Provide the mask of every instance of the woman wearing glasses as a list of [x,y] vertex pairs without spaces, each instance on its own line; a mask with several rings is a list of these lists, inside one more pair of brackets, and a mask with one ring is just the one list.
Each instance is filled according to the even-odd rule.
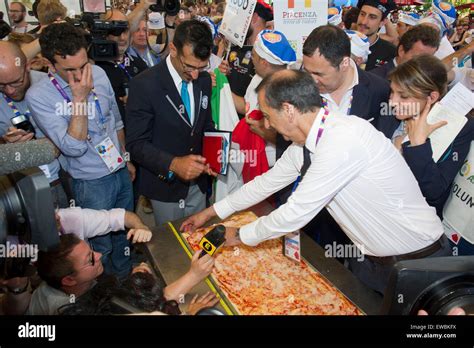
[[455,176],[461,168],[468,153],[471,143],[474,139],[474,120],[468,116],[468,121],[437,162],[433,161],[433,150],[429,136],[436,130],[446,125],[444,121],[433,124],[428,124],[427,119],[428,114],[435,103],[441,100],[447,90],[447,72],[442,62],[433,56],[423,55],[412,59],[398,66],[389,76],[392,91],[390,99],[396,118],[402,122],[392,138],[395,145],[401,152],[417,180],[421,190],[428,203],[435,208],[439,217],[443,219],[443,207],[450,194]]

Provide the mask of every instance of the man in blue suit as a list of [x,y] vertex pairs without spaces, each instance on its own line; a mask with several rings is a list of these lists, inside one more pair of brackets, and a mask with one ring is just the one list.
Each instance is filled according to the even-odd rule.
[[211,33],[207,25],[199,21],[192,20],[184,22],[177,27],[173,41],[170,45],[170,55],[162,62],[134,78],[131,82],[126,115],[128,124],[127,135],[127,148],[132,157],[142,168],[140,176],[139,192],[152,201],[156,224],[160,224],[190,215],[206,207],[207,174],[215,175],[208,166],[205,158],[201,156],[203,135],[205,131],[214,130],[211,111],[211,79],[207,72],[213,43]]

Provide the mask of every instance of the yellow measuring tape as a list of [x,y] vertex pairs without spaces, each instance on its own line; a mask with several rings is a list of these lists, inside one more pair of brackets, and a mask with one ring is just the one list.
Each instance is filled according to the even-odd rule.
[[[227,304],[222,298],[215,287],[207,277],[205,280],[206,283],[213,292],[219,297],[221,306],[222,306],[228,315],[234,315],[234,314]],[[179,242],[189,257],[191,260],[193,256],[193,255],[185,243],[180,235],[177,231],[174,226],[171,222],[168,222],[168,224],[171,229]]]

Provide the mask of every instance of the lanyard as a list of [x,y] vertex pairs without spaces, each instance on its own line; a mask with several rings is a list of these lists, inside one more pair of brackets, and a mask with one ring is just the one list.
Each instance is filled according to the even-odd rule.
[[12,99],[4,94],[3,93],[4,98],[8,105],[12,110],[16,117],[20,116],[24,116],[28,119],[30,118],[31,114],[31,113],[28,108],[27,108],[25,113],[23,114],[19,111],[14,102]]
[[[329,115],[329,110],[326,108],[324,108],[324,113],[321,119],[320,124],[317,135],[315,147],[316,148],[322,136],[324,129],[324,125],[328,115]],[[298,186],[300,181],[301,181],[301,175],[299,175],[294,184],[292,190],[292,192],[294,192]]]
[[[96,93],[94,88],[93,87],[91,92],[95,103],[96,108],[99,114],[99,122],[98,126],[103,130],[107,129],[106,128],[106,123],[107,121],[102,112],[98,97]],[[73,102],[71,100],[54,76],[49,72],[48,71],[48,75],[50,79],[50,80],[54,86],[62,96],[68,103],[69,103]]]
[[[352,102],[353,98],[353,94],[351,94],[349,101],[349,107],[348,105],[347,115],[349,115],[351,114]],[[325,97],[321,97],[322,99],[322,103],[325,110],[328,110],[328,103],[326,98]]]
[[131,80],[132,78],[132,77],[128,71],[123,63],[117,63],[117,66],[121,68],[125,73],[128,79]]

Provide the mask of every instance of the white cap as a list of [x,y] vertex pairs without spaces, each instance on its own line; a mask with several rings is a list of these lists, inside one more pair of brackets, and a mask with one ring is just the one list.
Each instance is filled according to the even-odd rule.
[[371,53],[370,48],[370,43],[366,35],[360,32],[351,30],[344,30],[349,37],[351,44],[351,52],[354,56],[362,58],[363,62],[367,62],[368,57]]
[[161,13],[157,12],[153,12],[149,14],[148,19],[147,25],[148,29],[156,30],[165,28],[165,23],[164,18]]

